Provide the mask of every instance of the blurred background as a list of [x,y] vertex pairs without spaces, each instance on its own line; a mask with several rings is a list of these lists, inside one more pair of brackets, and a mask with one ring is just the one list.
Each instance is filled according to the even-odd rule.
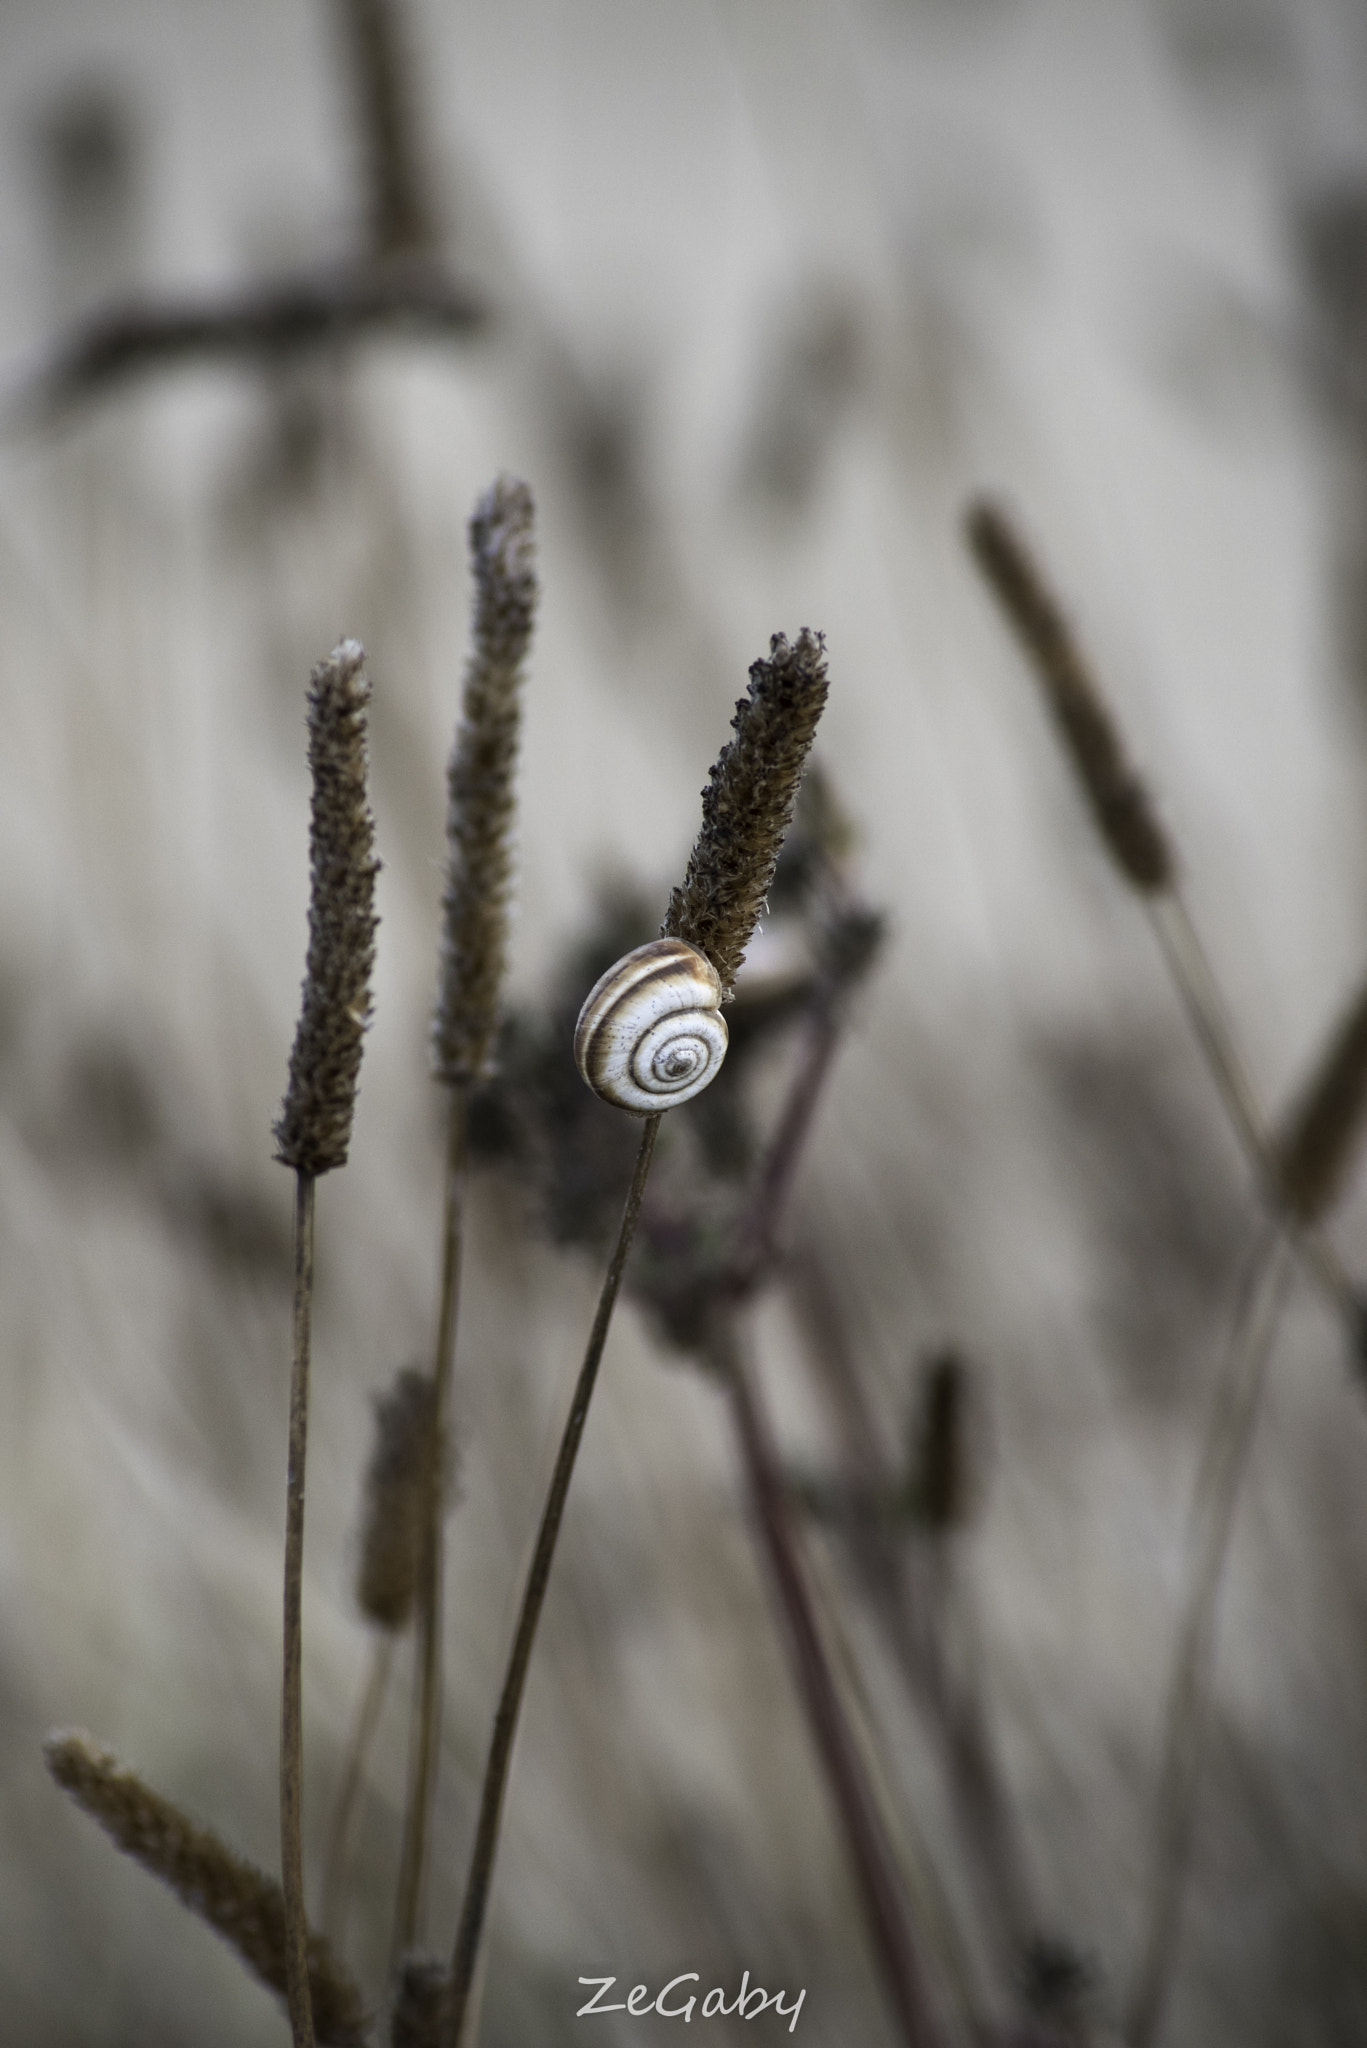
[[[933,1871],[987,2011],[1104,2041],[1133,1969],[1195,1461],[1256,1211],[1243,1165],[1142,916],[1100,851],[1022,661],[962,546],[964,502],[988,486],[1018,510],[1086,638],[1183,857],[1189,898],[1268,1106],[1294,1096],[1367,958],[1367,14],[1351,0],[579,0],[243,0],[7,1],[0,46],[0,2040],[68,2044],[278,2043],[286,2022],[219,1944],[66,1805],[41,1768],[42,1734],[79,1723],[272,1869],[292,1190],[270,1141],[297,1008],[308,877],[303,695],[310,664],[347,633],[368,649],[382,922],[376,1005],[349,1168],[322,1185],[305,1621],[306,1818],[315,1869],[370,1648],[351,1591],[373,1393],[431,1344],[440,1113],[426,1072],[447,754],[465,652],[468,512],[500,468],[536,491],[543,600],[527,695],[511,1001],[534,1031],[609,902],[661,915],[746,671],[775,631],[823,630],[833,685],[817,751],[888,939],[854,1008],[784,1232],[802,1279],[768,1291],[751,1317],[764,1398],[793,1471],[831,1473],[842,1441],[891,1474],[951,1353],[963,1483],[947,1525],[855,1541],[817,1520],[802,1535],[912,1861]],[[501,1853],[482,2040],[576,2041],[580,1974],[806,1987],[802,2039],[878,2046],[896,2035],[798,1697],[719,1389],[628,1306],[591,1416],[528,1700]],[[1367,2039],[1367,1408],[1336,1322],[1306,1285],[1285,1316],[1225,1587],[1188,1913],[1164,2039],[1248,2047]],[[596,1287],[595,1259],[553,1236],[529,1179],[503,1161],[476,1180],[459,1365],[460,1502],[450,1523],[448,1695],[429,1935],[447,1948],[518,1577]],[[349,1950],[379,2000],[402,1799],[407,1666],[399,1659],[363,1804]],[[1367,1207],[1350,1198],[1334,1224],[1349,1269],[1367,1259]],[[772,1106],[788,1049],[779,1035],[754,1085]],[[754,968],[784,973],[778,909]],[[989,1792],[964,1804],[965,1740]]]

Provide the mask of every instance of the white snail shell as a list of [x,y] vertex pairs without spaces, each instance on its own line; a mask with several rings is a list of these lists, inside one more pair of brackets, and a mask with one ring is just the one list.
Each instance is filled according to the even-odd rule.
[[580,1012],[574,1040],[575,1061],[587,1085],[606,1100],[637,1115],[653,1115],[697,1096],[715,1077],[727,1052],[728,1030],[720,1011],[721,989],[717,973],[703,954],[677,938],[663,938],[642,945],[619,960],[592,988]]

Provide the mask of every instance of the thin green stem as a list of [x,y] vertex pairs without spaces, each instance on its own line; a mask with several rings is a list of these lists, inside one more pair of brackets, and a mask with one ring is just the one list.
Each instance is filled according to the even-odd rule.
[[569,1486],[619,1288],[636,1225],[661,1118],[657,1115],[645,1119],[634,1173],[560,1445],[541,1520],[496,1715],[485,1772],[479,1817],[453,1956],[451,1990],[445,2037],[449,2048],[458,2048],[487,1907],[507,1779],[522,1697]]
[[295,1178],[293,1347],[289,1402],[286,1529],[284,1571],[284,1643],[280,1756],[280,1797],[282,1888],[284,1900],[287,1996],[294,2048],[315,2048],[308,1970],[308,1931],[305,1906],[302,1855],[301,1607],[310,1348],[314,1253],[315,1177],[300,1170]]
[[1239,1489],[1253,1441],[1271,1349],[1292,1269],[1293,1239],[1280,1234],[1259,1246],[1245,1282],[1199,1470],[1193,1508],[1192,1560],[1165,1724],[1150,1892],[1143,1944],[1125,2031],[1128,2048],[1149,2048],[1157,2036],[1176,1951],[1193,1828],[1196,1794],[1208,1708],[1208,1684],[1218,1600]]
[[433,1450],[418,1593],[415,1727],[394,1929],[392,1962],[417,1940],[422,1919],[431,1815],[434,1802],[441,1708],[444,1561],[443,1466],[453,1373],[463,1234],[463,1203],[468,1121],[468,1087],[456,1084],[450,1088],[444,1173],[440,1287],[433,1369]]
[[395,1638],[389,1631],[378,1631],[373,1645],[369,1673],[358,1707],[335,1808],[321,1901],[321,1925],[341,1949],[344,1945],[344,1911],[350,1829],[369,1751],[386,1694]]

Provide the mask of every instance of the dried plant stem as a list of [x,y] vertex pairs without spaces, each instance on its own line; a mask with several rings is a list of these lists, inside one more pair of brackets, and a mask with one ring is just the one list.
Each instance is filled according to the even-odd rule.
[[427,1847],[434,1796],[441,1710],[443,1584],[444,1580],[444,1447],[451,1400],[463,1233],[463,1204],[468,1116],[468,1084],[450,1086],[443,1192],[439,1301],[433,1368],[433,1445],[418,1596],[416,1733],[413,1747],[393,1943],[393,1961],[419,1938],[427,1864]]
[[813,1545],[803,1546],[790,1512],[789,1527],[806,1563],[817,1630],[826,1645],[857,1747],[919,1933],[936,1968],[932,1972],[945,1995],[946,2019],[952,2015],[951,2031],[960,2039],[979,2043],[983,2037],[976,1974],[934,1854],[913,1813],[890,1784],[884,1760],[893,1747],[863,1680],[844,1616],[847,1603]]
[[908,1919],[896,1863],[821,1640],[788,1514],[776,1458],[750,1379],[732,1318],[723,1314],[714,1319],[708,1342],[709,1361],[726,1381],[748,1489],[784,1616],[798,1685],[837,1809],[878,1960],[908,2048],[927,2048],[938,2039]]
[[723,1290],[731,1300],[744,1299],[774,1262],[776,1235],[820,1098],[830,1072],[843,1022],[842,1006],[829,994],[817,1002],[809,1018],[797,1066],[787,1090],[780,1114],[760,1165],[752,1192],[738,1225]]
[[1272,1345],[1293,1266],[1294,1240],[1282,1232],[1259,1243],[1240,1297],[1227,1360],[1200,1465],[1194,1499],[1191,1567],[1165,1723],[1150,1892],[1142,1949],[1125,2032],[1128,2048],[1149,2048],[1156,2037],[1175,1956],[1194,1819],[1195,1799],[1207,1713],[1207,1690],[1218,1598],[1238,1494],[1253,1440]]
[[424,172],[415,76],[405,33],[404,11],[395,0],[339,0],[339,21],[353,72],[358,131],[366,176],[369,240],[374,257],[381,261],[394,255],[432,248],[439,241],[434,207]]
[[1145,899],[1152,926],[1170,974],[1249,1163],[1268,1200],[1339,1313],[1355,1347],[1358,1341],[1359,1312],[1350,1282],[1329,1240],[1319,1229],[1298,1230],[1286,1216],[1268,1129],[1204,948],[1179,890],[1175,887],[1166,894]]
[[[844,1531],[849,1553],[909,1694],[924,1717],[940,1750],[983,1921],[990,1930],[1004,1975],[1012,1973],[1038,1920],[1012,1803],[1007,1796],[982,1702],[975,1690],[956,1683],[951,1675],[940,1614],[928,1609],[902,1542],[892,1541],[875,1526],[855,1520]],[[826,1250],[819,1233],[792,1258],[785,1276],[854,1486],[870,1493],[889,1482],[885,1445],[839,1313]]]
[[812,1545],[803,1543],[789,1512],[789,1528],[807,1567],[818,1631],[824,1640],[867,1780],[910,1905],[911,1914],[944,1996],[946,2029],[961,2042],[982,2043],[981,1999],[974,1969],[937,1860],[910,1807],[889,1782],[883,1761],[894,1749],[866,1688],[844,1616],[845,1599]]
[[337,344],[352,345],[372,335],[399,331],[464,345],[489,322],[489,311],[474,289],[426,259],[346,265],[292,276],[280,282],[250,283],[217,298],[200,295],[121,302],[99,310],[64,334],[31,368],[0,389],[0,434],[45,423],[78,403],[99,399],[129,379],[187,362],[270,363]]
[[635,1229],[661,1118],[657,1115],[645,1119],[633,1177],[561,1441],[524,1590],[520,1612],[499,1701],[485,1772],[478,1822],[454,1951],[446,2039],[449,2048],[458,2048],[487,1906],[511,1754],[535,1635],[546,1592],[565,1503],[611,1319]]
[[387,1690],[395,1640],[389,1632],[376,1632],[372,1648],[370,1668],[348,1745],[343,1775],[337,1798],[323,1884],[320,1921],[324,1931],[341,1945],[344,1938],[344,1911],[350,1829],[368,1755]]
[[308,1973],[308,1929],[305,1908],[302,1856],[301,1608],[309,1374],[314,1253],[315,1176],[300,1169],[295,1176],[293,1350],[289,1401],[286,1528],[284,1572],[284,1644],[280,1756],[280,1804],[287,1999],[295,2048],[313,2048],[314,2036]]

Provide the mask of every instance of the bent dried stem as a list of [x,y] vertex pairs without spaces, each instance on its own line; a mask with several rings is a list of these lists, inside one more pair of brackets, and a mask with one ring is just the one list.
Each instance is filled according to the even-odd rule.
[[536,1540],[496,1715],[484,1777],[480,1809],[452,1962],[450,2005],[446,2022],[446,2048],[458,2048],[485,1919],[511,1755],[532,1649],[549,1579],[565,1503],[621,1281],[634,1233],[661,1119],[659,1115],[645,1119],[633,1177],[561,1440]]
[[[955,1682],[942,1631],[916,1594],[902,1543],[891,1543],[876,1522],[859,1515],[848,1520],[842,1534],[907,1691],[924,1717],[940,1752],[983,1923],[990,1931],[1003,1976],[1015,1971],[1039,1920],[1014,1812],[1005,1787],[981,1700],[975,1691]],[[884,1440],[839,1317],[826,1249],[819,1235],[799,1247],[785,1275],[856,1491],[865,1499],[889,1484]]]
[[1280,1233],[1258,1247],[1243,1288],[1195,1489],[1191,1565],[1165,1723],[1150,1891],[1140,1962],[1129,2004],[1125,2038],[1129,2048],[1150,2048],[1157,2035],[1175,1958],[1194,1821],[1196,1795],[1208,1708],[1208,1683],[1218,1601],[1239,1490],[1253,1441],[1269,1359],[1293,1264],[1293,1242]]
[[1227,1010],[1206,953],[1179,890],[1150,901],[1146,907],[1166,965],[1250,1167],[1274,1215],[1281,1217],[1341,1318],[1357,1349],[1360,1313],[1352,1285],[1330,1240],[1310,1219],[1299,1218],[1286,1198],[1285,1184],[1268,1126],[1243,1060]]
[[102,398],[134,377],[192,362],[255,362],[264,366],[342,343],[354,344],[372,335],[396,332],[462,344],[488,325],[488,309],[475,290],[430,261],[405,259],[383,264],[350,264],[269,283],[250,283],[221,298],[191,297],[131,301],[107,306],[57,340],[39,365],[14,377],[0,393],[0,432],[43,425],[77,404]]
[[908,2048],[930,2048],[940,2038],[932,2016],[893,1853],[835,1683],[816,1621],[788,1516],[776,1459],[730,1316],[717,1315],[709,1333],[707,1356],[726,1383],[748,1488],[787,1628],[794,1667],[810,1726],[831,1788],[882,1974]]
[[392,1661],[394,1638],[387,1632],[377,1634],[373,1644],[370,1671],[358,1707],[355,1723],[348,1744],[342,1779],[338,1792],[325,1867],[320,1918],[323,1929],[340,1943],[344,1941],[350,1831],[368,1756],[385,1698]]

